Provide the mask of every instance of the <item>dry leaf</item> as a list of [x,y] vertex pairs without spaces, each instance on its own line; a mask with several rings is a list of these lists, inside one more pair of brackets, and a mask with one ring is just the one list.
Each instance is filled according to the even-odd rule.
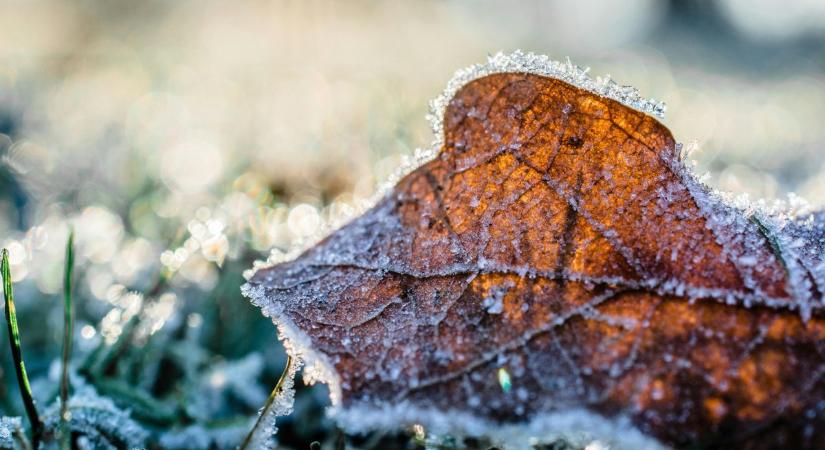
[[653,118],[615,101],[550,77],[524,73],[500,73],[470,81],[454,94],[443,117],[443,145],[436,158],[407,175],[373,208],[292,261],[257,271],[246,290],[292,341],[291,351],[315,360],[321,377],[332,381],[341,421],[356,429],[413,421],[448,431],[484,433],[483,427],[511,428],[511,423],[530,423],[552,434],[575,428],[606,428],[627,419],[640,431],[670,446],[825,449],[825,319],[822,293],[825,288],[825,214],[792,217],[766,213],[763,209],[733,206],[701,184],[684,167],[670,132]]

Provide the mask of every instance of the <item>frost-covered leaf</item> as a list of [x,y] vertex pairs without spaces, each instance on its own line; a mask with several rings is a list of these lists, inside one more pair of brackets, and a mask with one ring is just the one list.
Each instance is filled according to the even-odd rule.
[[733,205],[696,180],[684,166],[671,133],[655,119],[622,103],[652,111],[629,90],[627,98],[586,81],[525,56],[532,64],[506,63],[459,77],[436,128],[444,133],[435,157],[406,176],[370,210],[291,261],[258,270],[244,290],[277,323],[291,353],[307,362],[311,377],[329,382],[339,421],[351,431],[418,423],[431,430],[511,437],[564,437],[571,442],[599,438],[620,448],[658,448],[651,436],[668,445],[825,448],[825,314],[823,310],[825,215],[790,216],[747,205]]

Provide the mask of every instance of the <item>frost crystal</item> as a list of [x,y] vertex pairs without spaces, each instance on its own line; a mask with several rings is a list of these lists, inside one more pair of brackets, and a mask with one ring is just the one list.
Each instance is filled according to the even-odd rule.
[[311,385],[317,382],[329,385],[331,401],[333,405],[339,404],[341,399],[341,387],[340,379],[332,364],[327,356],[314,350],[309,336],[302,331],[277,308],[270,307],[266,299],[264,288],[247,283],[241,287],[243,295],[250,299],[254,305],[260,307],[264,315],[271,318],[278,328],[278,337],[282,342],[288,355],[294,359],[288,377],[290,391],[293,384],[294,375],[300,367],[304,366],[303,377],[305,384]]
[[[78,379],[72,382],[76,392],[68,399],[70,417],[69,426],[72,432],[85,437],[89,442],[91,448],[102,449],[143,448],[148,437],[148,432],[142,428],[139,424],[131,419],[130,412],[118,408],[110,399],[98,395],[94,388]],[[58,430],[60,425],[60,406],[58,401],[51,406],[46,412],[44,423],[47,429]]]
[[283,375],[281,383],[278,387],[280,390],[274,394],[275,396],[259,413],[259,419],[253,431],[249,443],[249,448],[260,449],[276,449],[277,445],[275,439],[277,433],[276,418],[291,414],[294,402],[294,380],[296,375],[302,364],[302,360],[293,358],[292,362],[287,368],[287,372]]
[[251,425],[246,422],[241,422],[236,425],[229,427],[211,428],[207,428],[201,425],[193,425],[180,429],[169,431],[163,434],[160,439],[160,447],[167,450],[186,450],[195,448],[200,449],[233,450],[237,448],[238,443],[243,440]]
[[267,397],[267,393],[257,380],[263,370],[264,362],[261,356],[253,353],[239,360],[219,363],[212,367],[199,382],[197,387],[187,397],[187,410],[190,415],[206,420],[211,417],[219,416],[221,409],[229,399],[250,407],[257,407],[263,403]]
[[667,447],[640,433],[627,419],[609,420],[584,410],[574,409],[540,416],[525,424],[500,425],[490,423],[471,414],[441,411],[433,409],[423,410],[405,402],[394,405],[387,405],[382,408],[367,407],[361,408],[357,407],[335,412],[333,417],[346,429],[354,433],[365,432],[375,429],[394,429],[400,424],[421,424],[431,434],[452,434],[487,437],[507,450],[535,450],[540,444],[549,445],[559,441],[568,444],[568,448],[583,449],[595,442],[607,443],[608,448],[635,450],[667,450]]
[[11,449],[15,448],[15,440],[14,435],[23,431],[21,417],[9,417],[5,416],[0,419],[0,448],[7,449]]
[[444,114],[450,101],[459,90],[468,83],[488,75],[500,73],[525,73],[545,76],[558,79],[601,96],[613,99],[633,108],[663,119],[666,109],[665,103],[642,97],[635,87],[620,85],[607,76],[594,79],[589,76],[589,68],[582,68],[572,63],[569,58],[563,62],[554,60],[547,56],[518,50],[508,55],[501,52],[489,57],[486,63],[474,65],[456,72],[444,92],[430,103],[431,112],[428,116],[437,142],[433,147],[437,149],[441,147],[443,135]]

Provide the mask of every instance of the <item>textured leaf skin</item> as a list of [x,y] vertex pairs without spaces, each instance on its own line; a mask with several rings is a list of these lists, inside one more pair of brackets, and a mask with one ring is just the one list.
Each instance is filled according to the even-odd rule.
[[[527,74],[496,74],[467,83],[451,101],[444,118],[444,145],[438,156],[401,180],[376,206],[293,261],[258,271],[249,284],[265,292],[264,308],[272,308],[308,335],[315,350],[328,356],[341,379],[342,407],[404,401],[420,407],[469,412],[497,422],[521,422],[546,412],[582,407],[608,417],[629,416],[639,429],[671,445],[716,448],[825,448],[825,318],[822,311],[823,214],[777,231],[794,237],[800,250],[786,255],[758,220],[721,202],[683,168],[670,132],[652,117],[555,79]],[[502,389],[497,373],[505,367],[512,381],[512,389]]]

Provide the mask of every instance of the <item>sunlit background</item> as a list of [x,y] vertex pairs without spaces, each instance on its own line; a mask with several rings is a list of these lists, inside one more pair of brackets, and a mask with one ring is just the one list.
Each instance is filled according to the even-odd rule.
[[[698,173],[709,172],[708,184],[756,198],[781,199],[794,192],[816,205],[825,205],[825,3],[820,0],[580,1],[419,0],[403,2],[355,1],[75,1],[4,0],[0,6],[0,239],[10,251],[27,362],[43,384],[55,378],[62,326],[60,303],[62,253],[69,224],[76,230],[78,243],[78,353],[116,342],[128,320],[139,316],[141,325],[133,338],[138,347],[164,329],[167,343],[190,337],[206,350],[198,369],[215,388],[228,384],[221,367],[242,361],[255,365],[262,389],[247,394],[240,411],[251,415],[263,401],[282,360],[272,327],[239,295],[240,273],[272,248],[312,235],[330,220],[345,220],[416,147],[427,147],[432,138],[425,116],[428,106],[456,69],[484,60],[488,54],[519,48],[573,61],[667,103],[666,125],[691,149]],[[15,391],[1,391],[0,408],[20,413]],[[161,272],[173,274],[169,282],[145,298]],[[3,376],[12,387],[8,348],[3,344]]]

